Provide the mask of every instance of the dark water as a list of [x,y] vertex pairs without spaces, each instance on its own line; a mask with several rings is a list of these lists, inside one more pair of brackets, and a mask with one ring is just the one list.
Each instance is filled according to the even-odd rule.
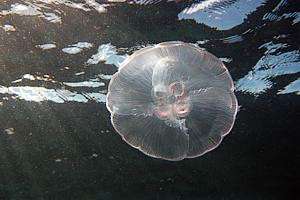
[[[299,168],[300,70],[300,11],[300,4],[293,0],[239,0],[209,5],[209,1],[194,3],[189,1],[179,3],[171,2],[163,2],[153,5],[143,5],[86,0],[5,0],[0,2],[0,199],[129,199],[165,199],[169,200],[182,199],[297,199],[294,192],[300,184]],[[236,84],[236,93],[240,107],[234,128],[218,148],[201,157],[175,162],[170,162],[148,157],[127,145],[116,133],[111,125],[109,113],[105,106],[105,97],[109,80],[121,62],[134,51],[143,47],[170,40],[178,40],[199,45],[223,60],[230,72]]]

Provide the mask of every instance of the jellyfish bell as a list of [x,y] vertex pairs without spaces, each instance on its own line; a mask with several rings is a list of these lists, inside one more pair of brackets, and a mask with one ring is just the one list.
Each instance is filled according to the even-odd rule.
[[234,123],[238,105],[234,94],[232,78],[223,63],[217,58],[208,52],[193,45],[181,42],[165,42],[151,47],[147,47],[136,52],[123,62],[118,72],[114,75],[109,84],[107,98],[107,107],[111,114],[111,120],[115,129],[128,144],[138,149],[149,156],[175,161],[200,156],[218,146],[224,136],[230,132]]

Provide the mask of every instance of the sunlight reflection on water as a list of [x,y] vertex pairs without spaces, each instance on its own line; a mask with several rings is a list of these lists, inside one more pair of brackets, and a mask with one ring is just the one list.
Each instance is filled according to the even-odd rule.
[[[38,75],[28,73],[23,75],[22,77],[11,82],[13,84],[28,83],[23,80],[34,81],[35,86],[0,86],[0,93],[28,101],[50,101],[58,103],[62,103],[72,101],[85,103],[91,100],[99,102],[105,102],[105,91],[95,92],[93,89],[106,86],[105,81],[111,80],[112,74],[103,73],[91,75],[87,74],[83,67],[72,74],[81,79],[75,80],[63,80],[58,81],[53,77],[46,75]],[[285,50],[290,44],[270,41],[260,46],[259,49],[265,49],[264,54],[245,76],[236,81],[236,88],[238,91],[257,95],[264,93],[274,85],[272,78],[300,72],[299,64],[300,66],[299,50]],[[216,0],[207,0],[188,7],[178,14],[179,19],[193,19],[200,23],[223,30],[232,28],[242,23],[248,14],[256,10],[259,6],[264,5],[265,0],[254,1],[248,0],[246,4],[241,1],[231,1],[226,3]],[[31,2],[26,1],[22,3],[14,3],[10,5],[10,9],[0,11],[0,15],[4,16],[9,15],[32,16],[36,16],[44,19],[51,23],[62,23],[62,10],[52,6],[62,5],[70,8],[82,10],[86,12],[93,10],[103,14],[107,11],[108,4],[100,4],[93,0],[87,0],[82,3],[74,2],[66,0],[36,0]],[[119,48],[113,45],[112,43],[97,43],[98,47],[94,53],[84,62],[84,67],[94,67],[103,64],[110,65],[118,68],[121,64],[129,55],[132,49],[139,49],[146,45]],[[292,18],[292,26],[299,22],[299,13],[284,13],[279,14],[278,10],[287,4],[286,0],[282,0],[271,12],[264,15],[263,20],[278,21],[282,19]],[[86,41],[78,41],[65,46],[60,50],[67,54],[75,54],[77,56],[85,50],[90,49],[94,49],[95,42],[91,43]],[[241,34],[235,34],[218,40],[226,44],[233,44],[245,41],[244,35],[254,30],[250,29]],[[278,94],[294,93],[299,94],[299,79],[278,90]],[[56,42],[44,42],[34,46],[42,51],[52,49],[59,48]],[[17,28],[9,24],[4,24],[0,27],[6,32],[14,32]],[[205,39],[194,43],[199,46],[205,45],[211,40]],[[58,84],[63,88],[57,88],[57,86],[42,86],[43,82]],[[232,57],[222,57],[222,61],[228,63],[232,62]],[[274,39],[290,37],[283,34]],[[71,87],[72,91],[67,90],[63,87]],[[71,69],[65,65],[64,69]],[[84,88],[88,88],[87,93]]]
[[282,94],[297,93],[295,94],[300,95],[300,79],[298,79],[288,85],[282,90],[277,93],[278,94]]
[[246,19],[247,15],[256,10],[256,8],[264,4],[265,0],[257,0],[235,1],[231,1],[210,0],[206,1],[201,1],[200,3],[196,3],[180,12],[178,16],[180,20],[187,19],[192,19],[199,23],[203,23],[211,27],[215,27],[219,30],[227,30],[232,28],[238,25],[243,23],[244,19]]
[[94,101],[101,103],[104,103],[106,100],[106,95],[101,93],[88,93],[80,94],[76,92],[72,92],[68,90],[64,89],[49,89],[42,87],[18,86],[20,87],[6,87],[0,86],[0,94],[5,94],[12,95],[13,98],[16,98],[28,101],[39,102],[47,101],[51,101],[57,103],[74,102],[87,103],[89,100]]
[[120,65],[128,56],[127,54],[123,55],[118,55],[118,54],[116,49],[117,48],[109,43],[108,44],[104,44],[99,46],[98,48],[98,52],[96,54],[92,55],[90,59],[88,59],[87,64],[92,65],[98,64],[100,62],[104,62],[107,64],[112,64],[118,67],[120,66]]
[[[237,81],[236,86],[238,91],[246,92],[254,94],[257,94],[265,92],[272,87],[274,83],[272,82],[271,78],[275,78],[275,77],[284,75],[293,74],[300,72],[300,52],[297,50],[285,52],[279,52],[288,46],[287,45],[278,43],[277,45],[272,42],[268,42],[259,48],[265,48],[266,50],[264,55],[247,75]],[[300,88],[297,89],[300,91]]]

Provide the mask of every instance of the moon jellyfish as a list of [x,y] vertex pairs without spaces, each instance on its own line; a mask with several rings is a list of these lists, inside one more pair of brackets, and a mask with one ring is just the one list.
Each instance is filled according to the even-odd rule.
[[137,51],[123,62],[118,72],[114,74],[109,84],[106,105],[111,114],[111,120],[114,127],[126,143],[152,157],[174,161],[201,156],[219,145],[223,138],[232,129],[237,111],[237,100],[234,94],[234,87],[232,79],[228,71],[224,65],[218,58],[204,50],[193,45],[181,42],[165,42],[151,47],[147,47]]

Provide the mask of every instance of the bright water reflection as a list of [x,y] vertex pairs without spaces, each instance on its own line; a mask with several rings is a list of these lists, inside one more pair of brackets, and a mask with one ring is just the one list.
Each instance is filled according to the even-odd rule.
[[232,28],[243,23],[243,22],[247,17],[247,15],[256,10],[259,6],[263,5],[266,0],[233,0],[235,1],[229,0],[208,0],[206,1],[202,1],[199,3],[195,3],[190,7],[188,7],[178,14],[179,19],[192,19],[199,23],[203,23],[211,27],[216,28],[219,30],[227,30]]
[[300,79],[298,79],[288,85],[282,90],[277,93],[278,94],[282,94],[297,93],[295,94],[300,95]]
[[[238,80],[236,86],[239,91],[252,93],[253,94],[258,94],[264,92],[272,87],[273,83],[271,79],[279,76],[298,73],[300,72],[300,54],[299,50],[290,51],[284,52],[284,48],[287,47],[287,44],[273,44],[273,42],[269,42],[261,46],[260,48],[266,48],[265,54],[257,63],[253,68],[253,70],[249,72],[246,76]],[[297,89],[300,91],[300,88]]]
[[91,101],[95,101],[100,103],[104,103],[106,98],[106,95],[101,93],[84,93],[80,94],[76,92],[72,92],[68,90],[64,89],[49,89],[42,87],[18,86],[20,87],[8,87],[0,86],[0,94],[4,94],[4,98],[3,96],[2,99],[7,99],[5,98],[9,97],[13,99],[19,99],[29,101],[37,102],[50,101],[55,103],[76,102],[82,103],[86,103],[90,100]]
[[114,65],[118,67],[120,66],[120,65],[128,56],[127,54],[123,55],[118,55],[118,54],[116,49],[117,48],[109,43],[107,44],[103,44],[98,47],[98,51],[96,54],[92,55],[90,59],[88,59],[86,63],[89,65],[93,65],[97,64],[102,61],[103,62],[106,64]]

